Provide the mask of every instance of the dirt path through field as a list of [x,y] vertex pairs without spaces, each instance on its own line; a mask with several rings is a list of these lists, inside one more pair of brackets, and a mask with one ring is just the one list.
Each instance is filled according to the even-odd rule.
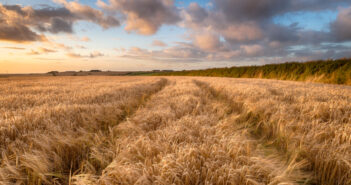
[[302,183],[306,176],[299,172],[299,164],[282,162],[273,149],[269,155],[267,150],[262,148],[258,141],[248,135],[246,129],[241,129],[234,123],[242,110],[241,104],[230,104],[205,84],[188,79],[183,80],[171,80],[170,85],[161,91],[153,95],[148,102],[123,123],[111,129],[111,139],[114,143],[109,145],[115,151],[113,161],[103,170],[102,175],[90,172],[78,174],[72,177],[72,184],[261,184],[276,184],[280,183],[293,184]]

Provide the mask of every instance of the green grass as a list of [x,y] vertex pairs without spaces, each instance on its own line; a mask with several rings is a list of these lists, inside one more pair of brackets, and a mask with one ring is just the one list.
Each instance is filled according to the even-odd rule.
[[327,83],[338,84],[342,84],[351,85],[351,59],[337,59],[339,60],[316,61],[304,62],[306,63],[293,62],[278,64],[272,64],[261,66],[229,67],[231,68],[216,68],[201,70],[178,71],[174,72],[166,72],[154,73],[151,75],[166,76],[207,76],[222,77],[245,78],[256,78],[275,79],[284,80],[307,81]]

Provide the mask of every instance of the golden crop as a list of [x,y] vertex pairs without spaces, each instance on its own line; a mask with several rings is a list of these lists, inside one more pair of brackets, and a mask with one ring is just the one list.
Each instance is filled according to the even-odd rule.
[[119,184],[271,184],[351,184],[351,86],[344,86],[270,80],[192,77],[104,77],[58,77],[6,78],[0,79],[0,184],[99,184],[104,185]]

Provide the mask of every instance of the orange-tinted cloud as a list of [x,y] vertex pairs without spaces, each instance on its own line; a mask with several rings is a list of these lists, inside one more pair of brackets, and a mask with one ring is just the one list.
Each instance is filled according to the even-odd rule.
[[218,35],[210,34],[211,33],[207,33],[203,34],[197,34],[193,37],[195,37],[194,42],[196,46],[206,51],[215,51],[220,49],[221,45],[221,43]]
[[[350,56],[350,54],[345,54],[351,47],[347,46],[335,46],[325,43],[334,43],[336,44],[351,40],[351,7],[339,9],[339,14],[336,20],[330,24],[330,29],[323,30],[305,29],[298,23],[294,23],[287,25],[275,22],[274,18],[290,13],[301,12],[311,12],[323,10],[327,10],[336,11],[338,6],[343,5],[350,5],[351,2],[346,0],[339,0],[335,1],[325,0],[298,1],[292,0],[263,0],[259,1],[255,0],[212,0],[212,8],[203,7],[196,3],[192,3],[181,11],[181,15],[183,20],[179,25],[187,29],[189,38],[198,49],[207,52],[206,59],[215,60],[219,58],[243,59],[261,57],[270,60],[273,58],[279,58],[279,60],[289,60],[285,57],[289,56],[295,60],[302,54],[304,56],[308,55],[323,56],[330,55],[329,57],[336,58]],[[297,50],[292,50],[292,48],[297,48]],[[313,52],[313,50],[323,53]]]
[[221,30],[220,31],[225,38],[229,40],[240,41],[242,42],[247,41],[253,41],[258,40],[263,38],[263,34],[261,29],[259,26],[252,22],[246,22],[248,23],[234,24],[229,26]]
[[119,26],[120,24],[118,20],[115,17],[111,16],[106,16],[102,11],[98,10],[86,5],[83,5],[79,3],[74,1],[68,2],[65,0],[56,0],[56,2],[63,4],[68,10],[74,14],[76,19],[89,21],[97,24],[106,29],[112,27]]
[[104,56],[104,54],[98,51],[94,51],[92,52],[88,55],[84,55],[72,52],[67,53],[66,56],[70,57],[71,58],[95,58]]
[[33,55],[38,55],[50,53],[54,53],[58,51],[50,49],[49,49],[41,47],[40,47],[35,50],[32,49],[29,53],[26,54]]
[[159,40],[155,40],[152,42],[152,46],[162,47],[166,47],[167,45],[167,44]]
[[134,31],[140,34],[145,35],[151,35],[157,32],[158,29],[164,24],[174,24],[181,20],[180,19],[178,11],[174,4],[173,0],[142,0],[144,1],[136,0],[110,0],[110,5],[108,5],[102,1],[98,0],[98,5],[103,8],[112,11],[119,11],[123,13],[126,17],[126,23],[125,30],[130,31]]
[[85,36],[86,37],[82,37],[81,40],[81,41],[86,42],[88,42],[92,40],[90,38]]
[[45,36],[41,35],[38,34],[34,32],[28,27],[26,22],[22,15],[19,12],[23,10],[16,6],[7,6],[7,7],[0,4],[0,40],[16,42],[22,42],[41,41],[45,40]]
[[76,2],[69,2],[63,1],[65,7],[58,8],[48,7],[39,9],[35,9],[29,6],[11,5],[4,5],[0,4],[0,40],[16,42],[22,42],[45,41],[47,40],[43,32],[50,32],[55,34],[63,32],[66,33],[73,33],[73,24],[78,21],[82,20],[92,22],[104,28],[119,26],[119,22],[115,17],[107,16],[101,11],[85,5],[82,5]]
[[250,56],[254,56],[259,54],[261,54],[259,53],[263,51],[263,47],[259,45],[255,44],[256,45],[241,45],[240,47],[246,55]]
[[1,47],[7,49],[20,50],[25,50],[25,48],[19,47]]

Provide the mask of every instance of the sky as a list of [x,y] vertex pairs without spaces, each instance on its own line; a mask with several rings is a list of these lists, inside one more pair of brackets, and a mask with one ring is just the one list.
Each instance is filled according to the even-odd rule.
[[178,70],[201,69],[216,67],[259,65],[292,61],[301,61],[334,59],[351,57],[351,0],[345,0],[32,0],[0,0],[0,73],[39,73],[51,71],[72,71],[98,69],[102,70],[123,71],[168,70]]

